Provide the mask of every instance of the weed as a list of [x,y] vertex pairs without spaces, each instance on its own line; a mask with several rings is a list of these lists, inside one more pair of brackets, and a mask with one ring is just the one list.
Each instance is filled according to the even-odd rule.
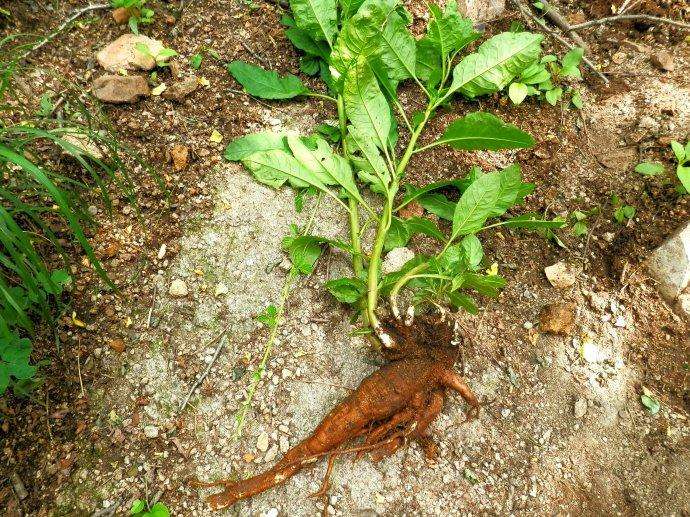
[[154,12],[152,9],[145,7],[147,0],[111,0],[111,4],[113,8],[122,8],[129,9],[130,15],[128,22],[131,31],[135,34],[139,34],[139,25],[147,25],[153,23]]
[[[671,146],[676,162],[676,176],[680,184],[677,188],[679,195],[687,194],[690,190],[690,140],[684,145],[677,141],[672,141]],[[655,176],[665,173],[665,168],[660,162],[642,162],[635,167],[635,171],[645,176]]]
[[130,510],[130,515],[134,517],[169,517],[170,513],[166,505],[160,502],[157,502],[150,507],[146,501],[138,499],[134,501]]
[[[398,315],[396,296],[405,287],[414,292],[413,306],[464,308],[474,314],[478,309],[468,291],[495,297],[506,281],[493,271],[482,274],[483,248],[476,234],[496,226],[549,230],[563,226],[563,220],[547,221],[532,214],[499,219],[533,191],[534,185],[522,181],[520,168],[515,164],[501,171],[485,172],[475,166],[464,178],[417,187],[405,183],[405,172],[412,156],[441,145],[464,151],[532,148],[533,137],[487,112],[474,112],[452,122],[438,139],[422,145],[420,141],[428,122],[457,96],[471,99],[503,90],[528,70],[545,66],[540,58],[542,35],[525,32],[506,32],[488,39],[474,52],[459,60],[460,53],[480,37],[470,20],[461,16],[452,0],[443,11],[432,3],[426,36],[416,41],[407,28],[412,17],[396,0],[370,0],[353,4],[296,0],[292,2],[294,18],[284,17],[287,38],[303,53],[302,70],[319,76],[327,86],[328,93],[314,92],[293,75],[280,76],[275,72],[236,60],[227,69],[251,96],[278,101],[307,95],[332,102],[338,113],[341,155],[321,135],[301,136],[272,133],[251,134],[231,142],[225,153],[227,159],[242,162],[258,181],[276,188],[287,184],[297,189],[313,188],[329,196],[350,220],[350,243],[344,243],[313,235],[292,235],[282,242],[294,266],[304,275],[312,271],[324,245],[339,247],[351,254],[354,276],[328,283],[327,287],[335,297],[360,309],[365,325],[373,328],[385,346],[392,344],[379,323],[377,312],[380,295],[389,295],[394,314]],[[439,241],[439,252],[434,255],[418,255],[396,273],[381,274],[382,253],[407,244],[412,235],[421,233]],[[403,81],[412,81],[426,99],[425,109],[408,115],[397,98],[397,87]],[[446,222],[442,228],[426,217],[403,218],[400,211],[414,201]],[[377,227],[371,253],[366,257],[362,251],[360,216]],[[363,185],[382,198],[382,209],[374,209],[359,192]],[[410,138],[401,146],[396,110]],[[574,57],[560,67],[562,74],[573,73]],[[453,202],[443,192],[459,192],[459,201]]]

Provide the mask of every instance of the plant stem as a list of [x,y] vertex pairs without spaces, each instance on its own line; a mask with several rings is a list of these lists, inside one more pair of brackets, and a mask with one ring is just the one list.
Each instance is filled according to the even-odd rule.
[[339,100],[333,97],[324,94],[320,94],[315,92],[310,92],[305,94],[306,96],[311,97],[319,98],[330,101],[336,103],[340,102],[339,101]]

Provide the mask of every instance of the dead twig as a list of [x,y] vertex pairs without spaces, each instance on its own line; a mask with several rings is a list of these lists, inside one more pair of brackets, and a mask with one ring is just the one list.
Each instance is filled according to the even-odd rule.
[[686,29],[690,29],[690,24],[676,20],[643,14],[621,14],[613,16],[598,19],[569,26],[573,30],[579,30],[605,24],[616,23],[627,21],[647,21],[655,23],[666,24],[675,26]]
[[185,408],[194,392],[207,376],[215,363],[227,340],[223,338],[229,327],[226,327],[205,346],[209,346],[219,340],[221,340],[212,358],[204,372],[197,378],[181,405],[178,412],[182,412]]
[[250,55],[251,55],[267,68],[273,68],[270,62],[255,51],[241,38],[240,43]]
[[[522,0],[513,0],[513,2],[524,17],[529,18],[540,26],[542,30],[562,44],[570,50],[574,49],[576,47],[559,34],[547,26],[545,22],[532,13]],[[595,64],[586,57],[583,57],[583,62],[608,86],[610,83],[608,78],[598,70]],[[573,30],[577,26],[570,26]]]
[[73,22],[86,13],[97,10],[109,8],[110,4],[107,3],[103,4],[93,4],[73,11],[71,15],[51,33],[26,51],[21,57],[20,60],[24,60],[33,52],[41,48],[51,41],[70,25]]
[[546,1],[542,1],[544,8],[544,16],[548,19],[563,31],[579,46],[586,49],[588,46],[584,40],[573,30],[570,24],[557,7]]

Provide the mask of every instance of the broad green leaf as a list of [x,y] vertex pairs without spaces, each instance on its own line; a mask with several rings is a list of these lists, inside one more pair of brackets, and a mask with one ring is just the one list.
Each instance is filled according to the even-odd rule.
[[661,407],[661,405],[657,399],[651,395],[643,394],[641,396],[641,402],[649,412],[650,414],[654,415],[658,413]]
[[135,500],[132,504],[132,506],[129,512],[133,515],[143,511],[146,507],[146,503],[142,500]]
[[388,168],[383,158],[371,138],[365,136],[353,126],[348,126],[348,149],[352,163],[359,171],[358,176],[364,181],[372,185],[372,190],[382,194],[387,192],[391,181],[391,176]]
[[498,275],[482,275],[474,273],[465,273],[464,278],[463,287],[474,289],[481,294],[490,297],[497,297],[499,294],[499,290],[507,284],[504,278]]
[[582,60],[584,53],[584,49],[578,47],[571,50],[565,55],[561,62],[562,66],[561,75],[568,77],[581,78],[581,73],[579,69],[579,65]]
[[309,55],[304,55],[300,57],[300,63],[299,67],[301,72],[305,74],[310,76],[314,76],[319,73],[320,69],[320,62],[319,58]]
[[316,126],[315,131],[322,136],[332,143],[337,143],[341,140],[341,136],[340,129],[333,125],[327,123],[323,123]]
[[413,217],[405,220],[405,223],[409,231],[410,235],[423,234],[443,242],[447,239],[435,223],[429,219],[418,217]]
[[573,90],[571,101],[574,107],[578,109],[582,109],[583,106],[583,102],[581,94],[578,90]]
[[477,270],[483,258],[484,254],[482,245],[479,239],[473,234],[464,236],[460,243],[460,248],[462,256],[467,268],[473,271]]
[[429,193],[418,198],[419,204],[426,210],[431,213],[436,215],[441,218],[449,221],[453,221],[453,219],[456,207],[456,203],[449,200],[444,195],[436,193]]
[[323,251],[322,247],[328,240],[323,238],[309,235],[293,236],[285,237],[282,244],[284,249],[288,252],[290,259],[293,265],[299,273],[307,275],[312,272],[315,264]]
[[375,145],[381,149],[386,149],[391,126],[390,108],[371,69],[364,60],[360,59],[348,72],[345,78],[344,91],[345,110],[350,121],[357,133],[366,138],[372,139]]
[[518,82],[515,82],[510,85],[508,92],[509,97],[514,104],[517,105],[521,104],[528,95],[529,91],[526,85]]
[[462,193],[474,180],[474,178],[467,178],[460,180],[449,180],[432,183],[420,188],[418,188],[410,184],[405,184],[404,187],[406,192],[400,204],[396,209],[396,212],[411,202],[420,197],[437,190],[450,187],[456,188]]
[[389,251],[392,249],[405,246],[410,239],[411,235],[405,221],[393,216],[390,227],[384,242],[384,250]]
[[285,140],[285,135],[271,132],[262,132],[244,136],[236,139],[230,142],[225,151],[224,156],[228,161],[236,161],[241,160],[256,152],[272,150],[282,150],[289,153],[289,148]]
[[470,98],[499,91],[505,87],[526,68],[532,64],[538,59],[541,48],[542,35],[525,32],[517,33],[506,32],[493,37],[482,44],[476,52],[465,57],[454,69],[452,83],[448,93],[452,93],[457,91]]
[[648,176],[652,176],[663,173],[665,169],[661,163],[655,162],[642,162],[635,167],[635,171],[641,174]]
[[534,184],[526,184],[522,183],[520,168],[518,164],[513,164],[498,173],[500,180],[500,185],[496,201],[494,206],[490,213],[490,217],[498,217],[504,214],[510,208],[524,199],[524,195],[533,191]]
[[260,67],[240,61],[233,61],[227,65],[227,69],[233,76],[244,88],[247,93],[256,97],[267,99],[287,99],[302,95],[309,93],[309,89],[304,86],[299,78],[293,75],[289,74],[283,77],[279,77],[277,72],[266,70]]
[[428,25],[428,38],[433,43],[440,55],[441,59],[445,60],[455,52],[460,50],[480,37],[480,33],[475,31],[471,20],[460,15],[457,8],[457,3],[451,0],[447,2],[444,12],[441,12],[440,8],[433,3],[429,4],[429,8],[432,18]]
[[287,181],[295,187],[306,187],[311,185],[323,191],[328,190],[318,176],[305,167],[296,159],[291,155],[284,151],[280,150],[269,150],[256,152],[243,159],[242,163],[252,172],[256,179],[260,182],[276,188],[281,186]]
[[551,75],[544,65],[539,63],[534,63],[525,69],[519,76],[519,82],[520,82],[526,85],[540,84],[551,79]]
[[395,10],[397,6],[396,0],[365,0],[356,13],[344,23],[331,53],[330,64],[341,74],[346,74],[347,70],[361,58],[366,59],[380,52],[381,48],[381,35],[387,23],[389,17]]
[[[390,79],[387,67],[379,57],[373,57],[369,59],[368,63],[377,79],[384,95],[389,99],[397,99],[397,89],[399,81]],[[392,117],[392,122],[394,122],[396,118]]]
[[277,324],[277,316],[278,312],[275,305],[269,305],[264,311],[264,312],[256,316],[257,320],[265,325],[270,328],[274,328]]
[[494,172],[485,174],[472,183],[462,195],[455,208],[453,219],[452,241],[459,236],[463,236],[479,231],[487,219],[495,209],[501,190],[501,177],[499,173]]
[[686,166],[680,166],[680,164],[677,168],[677,174],[678,178],[683,186],[685,188],[686,192],[690,192],[690,167]]
[[479,312],[476,304],[472,298],[468,295],[461,292],[456,291],[447,294],[448,299],[453,308],[457,309],[461,308],[465,309],[469,313],[475,315]]
[[170,513],[167,507],[161,502],[158,502],[153,505],[148,513],[148,517],[169,517]]
[[562,88],[558,87],[553,89],[546,91],[545,95],[546,101],[554,107],[562,97],[563,93]]
[[339,3],[341,7],[341,17],[343,21],[347,20],[353,16],[358,10],[361,6],[364,0],[340,0]]
[[416,63],[415,68],[418,79],[434,87],[441,79],[442,69],[441,56],[436,46],[428,37],[424,37],[416,42]]
[[307,31],[296,27],[292,27],[285,30],[285,34],[295,47],[310,55],[319,57],[327,61],[330,53],[330,49],[327,43],[323,41],[317,41],[312,38]]
[[403,19],[400,15],[394,12],[389,15],[387,22],[381,34],[381,40],[378,54],[388,71],[388,77],[393,81],[401,81],[405,79],[415,77],[416,55],[416,47],[415,40],[407,28]]
[[316,149],[309,149],[298,137],[288,136],[287,141],[296,159],[312,172],[326,185],[341,185],[350,196],[366,207],[367,204],[361,196],[355,183],[351,168],[347,160],[341,156],[334,153],[326,140],[316,137]]
[[339,301],[343,303],[354,304],[363,296],[366,291],[366,283],[360,279],[354,278],[341,278],[329,281],[324,284],[327,290]]
[[337,4],[336,0],[290,0],[290,5],[297,27],[307,32],[315,41],[325,41],[329,44],[332,43],[337,31]]
[[456,149],[469,150],[496,150],[522,148],[528,148],[534,145],[534,140],[530,135],[511,124],[507,124],[493,114],[482,112],[475,112],[456,120],[447,127],[440,139],[435,142],[439,144],[446,144]]

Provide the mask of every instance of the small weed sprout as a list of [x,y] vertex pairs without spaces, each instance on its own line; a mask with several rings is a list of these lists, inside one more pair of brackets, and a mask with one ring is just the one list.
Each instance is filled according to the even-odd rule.
[[113,8],[124,8],[129,10],[130,14],[128,25],[131,31],[135,34],[139,34],[139,25],[147,25],[153,23],[154,11],[155,10],[145,7],[147,0],[111,0],[111,4]]

